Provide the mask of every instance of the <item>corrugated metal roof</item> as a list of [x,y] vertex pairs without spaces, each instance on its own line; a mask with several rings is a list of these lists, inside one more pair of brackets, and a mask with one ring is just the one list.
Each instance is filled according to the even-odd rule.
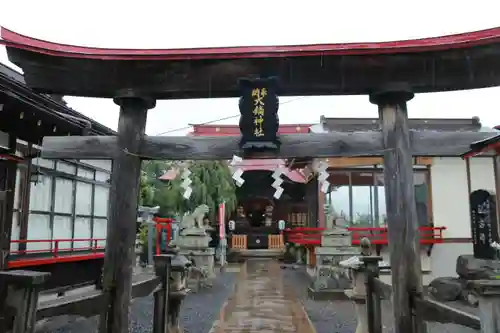
[[[473,117],[471,118],[411,118],[408,120],[410,129],[417,130],[452,131],[480,131],[482,127],[479,117]],[[327,118],[322,115],[320,122],[327,131],[349,132],[380,130],[379,118]]]

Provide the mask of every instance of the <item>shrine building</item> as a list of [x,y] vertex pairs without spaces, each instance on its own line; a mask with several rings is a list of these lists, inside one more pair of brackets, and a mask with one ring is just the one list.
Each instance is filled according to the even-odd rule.
[[[308,172],[316,159],[302,160],[255,159],[244,160],[239,166],[243,172],[244,184],[237,188],[238,208],[228,219],[237,220],[232,246],[244,250],[277,248],[284,245],[273,239],[272,235],[279,235],[280,231],[276,227],[279,220],[285,220],[287,228],[322,228],[326,226],[325,203],[331,208],[338,224],[348,226],[353,235],[353,246],[364,236],[371,237],[378,251],[389,261],[387,239],[376,239],[378,231],[386,227],[386,215],[383,164],[381,156],[358,156],[354,157],[336,157],[323,159],[328,165],[330,187],[327,193],[322,193],[318,185],[317,177]],[[425,280],[436,277],[455,275],[455,259],[460,254],[472,253],[469,202],[469,194],[476,189],[485,189],[496,192],[494,162],[494,156],[488,153],[463,160],[458,149],[456,155],[440,156],[417,156],[413,158],[415,197],[419,224],[421,228],[421,257]],[[321,132],[351,132],[374,131],[379,129],[378,120],[366,118],[333,118],[321,117],[319,124],[281,124],[278,131],[282,134]],[[410,130],[421,130],[461,132],[491,132],[494,136],[495,130],[482,127],[478,117],[467,119],[410,119]],[[191,136],[239,136],[240,131],[237,125],[193,125]],[[284,192],[280,199],[273,199],[272,172],[280,167],[289,168],[284,178]],[[308,257],[310,264],[314,265],[314,246],[305,245],[311,250]],[[266,226],[266,215],[270,220]]]

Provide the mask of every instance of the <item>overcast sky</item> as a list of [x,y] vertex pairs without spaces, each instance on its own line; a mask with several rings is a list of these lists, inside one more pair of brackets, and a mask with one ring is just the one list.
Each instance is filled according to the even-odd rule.
[[[436,36],[500,26],[500,19],[497,8],[491,0],[460,1],[442,0],[399,1],[391,0],[367,1],[345,1],[317,0],[299,1],[271,0],[235,1],[223,0],[143,1],[109,0],[66,1],[4,0],[0,14],[0,24],[17,32],[41,39],[76,45],[115,48],[178,48],[222,46],[269,45],[386,41]],[[417,95],[409,105],[409,117],[439,117],[446,118],[479,116],[485,126],[500,125],[500,88],[480,89],[482,90]],[[159,101],[156,108],[150,111],[148,116],[147,133],[151,135],[186,126],[190,123],[201,123],[239,114],[236,99],[205,99],[203,100]],[[369,103],[366,96],[282,98],[282,102],[290,101],[280,107],[280,123],[317,123],[321,115],[332,117],[377,117],[376,107]],[[117,128],[118,108],[110,100],[75,97],[65,97],[70,106],[112,128]],[[9,65],[5,50],[0,46],[0,61]],[[237,124],[238,116],[218,123]],[[185,130],[171,133],[175,135],[186,133]]]

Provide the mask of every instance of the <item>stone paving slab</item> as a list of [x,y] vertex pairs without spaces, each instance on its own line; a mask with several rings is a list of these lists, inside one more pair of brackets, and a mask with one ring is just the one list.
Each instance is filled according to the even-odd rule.
[[242,267],[236,282],[235,290],[221,309],[219,319],[215,321],[210,333],[279,333],[315,333],[315,330],[308,317],[302,305],[292,289],[285,286],[279,263],[274,260],[263,259],[259,260],[248,260]]

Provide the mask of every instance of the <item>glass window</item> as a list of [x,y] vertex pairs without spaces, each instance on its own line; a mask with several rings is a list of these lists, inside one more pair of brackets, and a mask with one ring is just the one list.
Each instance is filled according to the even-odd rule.
[[80,167],[78,167],[77,175],[80,177],[94,180],[94,171],[92,170]]
[[52,177],[41,175],[40,178],[40,182],[36,183],[31,183],[29,207],[30,211],[41,211],[48,212],[51,210],[52,188]]
[[374,186],[373,191],[374,205],[373,203],[374,211],[374,226],[384,226],[387,224],[385,192],[383,173],[378,172],[374,174]]
[[[53,240],[60,239],[72,239],[72,233],[73,225],[71,216],[63,216],[55,215],[53,223]],[[66,242],[58,242],[58,246],[60,250],[69,249],[71,248],[71,241]]]
[[56,168],[57,171],[63,172],[68,174],[75,175],[76,171],[76,166],[73,164],[57,161]]
[[94,216],[107,217],[108,208],[109,194],[109,188],[107,187],[95,185],[94,208]]
[[[427,179],[427,173],[424,171],[414,171],[414,186],[415,196],[417,215],[418,221],[420,226],[424,226],[428,225],[430,221],[428,213],[429,197]],[[384,176],[382,171],[375,176],[377,181],[380,186],[378,186],[379,196],[379,209],[380,215],[383,219],[381,224],[386,224],[386,210],[385,199]]]
[[34,159],[33,160],[33,164],[38,166],[47,168],[52,169],[54,168],[55,161],[53,160],[49,160],[38,157]]
[[14,211],[12,216],[12,220],[11,239],[10,250],[13,251],[18,251],[19,249],[19,243],[13,242],[12,241],[16,241],[20,239],[20,235],[19,214],[18,212]]
[[14,195],[14,209],[19,209],[20,202],[20,198],[21,192],[20,194],[21,187],[20,189],[21,179],[21,172],[18,167],[16,174],[15,190]]
[[81,182],[77,182],[76,195],[76,209],[75,213],[78,215],[92,215],[92,185],[87,183]]
[[352,195],[352,207],[351,224],[360,227],[367,227],[374,226],[374,209],[373,202],[374,204],[373,192],[373,172],[367,171],[361,172],[351,172]]
[[326,199],[328,203],[332,206],[335,216],[343,218],[346,222],[351,220],[350,202],[349,177],[349,172],[334,172],[330,174],[329,180],[332,185],[331,190]]
[[[362,170],[339,172],[331,172],[329,180],[333,188],[326,199],[332,206],[336,215],[342,217],[356,227],[374,227],[386,225],[386,203],[383,171],[375,170],[366,170]],[[429,197],[428,192],[427,175],[426,171],[414,171],[415,198],[416,202],[418,219],[420,225],[428,225],[429,221],[428,211]]]
[[100,171],[96,171],[95,178],[96,181],[105,182],[106,182],[110,179],[111,175],[109,173]]
[[[76,217],[74,225],[74,231],[75,239],[91,239],[91,218]],[[74,241],[74,248],[82,250],[86,248],[90,247],[90,241]]]
[[29,214],[28,225],[28,231],[27,240],[48,240],[45,242],[28,242],[26,248],[28,250],[51,250],[51,234],[50,219],[50,215],[46,214]]
[[[107,234],[107,219],[100,218],[96,218],[94,219],[93,230],[93,234],[92,238],[99,239],[105,239]],[[103,241],[98,241],[98,246],[105,246],[106,241],[105,240]]]
[[72,214],[73,208],[73,180],[62,178],[56,178],[55,198],[54,207],[54,212],[61,213]]

